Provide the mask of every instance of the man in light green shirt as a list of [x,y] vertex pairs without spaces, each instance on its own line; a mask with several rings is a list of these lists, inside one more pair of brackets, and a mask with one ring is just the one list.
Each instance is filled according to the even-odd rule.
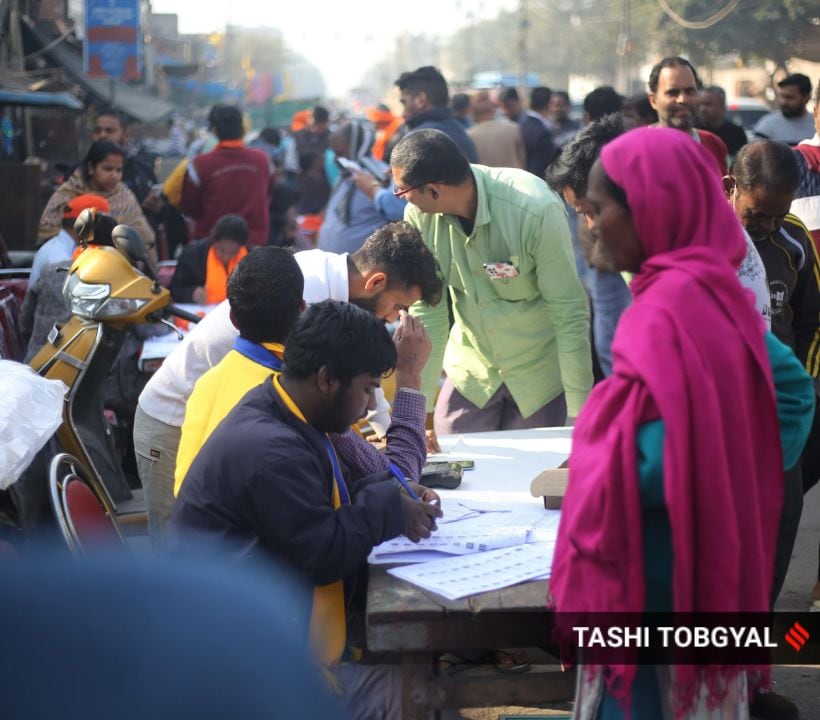
[[592,385],[588,300],[577,275],[563,203],[543,181],[523,171],[471,165],[447,135],[435,130],[421,130],[408,134],[393,150],[391,165],[396,195],[409,200],[404,219],[418,229],[439,263],[444,282],[449,288],[455,322],[450,330],[446,303],[433,308],[417,302],[410,312],[423,320],[433,343],[433,351],[425,369],[422,386],[431,412],[442,365],[448,377],[435,408],[435,430],[439,434],[561,425],[576,416]]

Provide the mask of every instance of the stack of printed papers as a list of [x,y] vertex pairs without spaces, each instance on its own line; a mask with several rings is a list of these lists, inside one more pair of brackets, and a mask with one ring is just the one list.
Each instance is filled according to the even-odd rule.
[[438,521],[438,528],[430,538],[414,543],[401,536],[375,547],[369,559],[371,564],[410,563],[412,567],[392,568],[389,572],[414,584],[452,599],[509,586],[524,581],[548,577],[561,512],[546,510],[537,502],[513,505],[449,499],[442,500],[444,517]]
[[389,573],[427,590],[434,592],[450,600],[454,600],[483,592],[500,589],[530,580],[547,579],[554,549],[554,543],[537,543],[520,545],[467,556],[457,556],[420,564],[410,565],[388,569]]

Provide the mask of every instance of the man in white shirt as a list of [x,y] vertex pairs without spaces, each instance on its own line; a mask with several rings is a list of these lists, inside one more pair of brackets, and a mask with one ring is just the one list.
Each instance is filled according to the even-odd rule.
[[[231,321],[229,303],[224,301],[201,321],[165,361],[148,383],[140,396],[134,424],[134,441],[138,470],[145,492],[150,535],[155,545],[160,544],[171,515],[176,458],[187,401],[197,380],[230,351],[239,333]],[[295,257],[304,276],[304,301],[309,304],[328,299],[356,304],[387,323],[398,319],[399,313],[420,299],[435,305],[441,297],[442,289],[435,260],[424,244],[418,231],[403,222],[388,224],[374,232],[356,253],[339,255],[318,250],[296,253]],[[377,400],[377,408],[368,420],[379,436],[384,436],[390,423],[388,403],[380,391]]]

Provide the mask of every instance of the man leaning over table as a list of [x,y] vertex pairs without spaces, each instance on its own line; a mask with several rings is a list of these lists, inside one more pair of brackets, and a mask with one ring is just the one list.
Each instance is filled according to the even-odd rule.
[[[198,379],[227,355],[235,343],[239,331],[231,322],[229,304],[226,300],[205,317],[167,358],[140,395],[134,426],[134,443],[138,470],[145,492],[149,532],[154,547],[161,547],[172,509],[175,466],[186,404]],[[331,299],[358,305],[385,323],[397,320],[401,310],[421,299],[434,304],[441,298],[441,286],[434,259],[415,229],[402,222],[387,224],[374,232],[356,253],[338,255],[318,250],[296,253],[295,258],[304,276],[304,299],[307,304]],[[367,418],[381,438],[385,435],[390,424],[389,406],[382,392],[378,389],[376,411]]]
[[442,365],[448,377],[435,405],[434,421],[436,434],[559,426],[576,416],[592,385],[588,303],[575,268],[568,226],[562,202],[543,181],[523,171],[471,165],[452,140],[437,130],[420,130],[409,134],[393,149],[391,167],[397,193],[409,200],[404,219],[419,230],[438,262],[451,299],[454,323],[448,334],[448,313],[444,302],[435,308],[418,302],[410,310],[425,323],[434,347],[421,384],[430,412]]
[[[304,278],[294,255],[285,248],[266,246],[255,250],[240,262],[229,280],[227,289],[231,320],[240,332],[232,350],[198,380],[187,403],[176,462],[174,495],[178,496],[184,479],[194,459],[212,432],[247,393],[281,368],[284,346],[304,307]],[[387,431],[385,452],[381,452],[351,428],[329,435],[335,451],[350,472],[357,476],[388,470],[392,461],[407,477],[418,478],[425,460],[424,397],[420,390],[420,374],[429,354],[430,346],[426,331],[418,320],[403,312],[399,325],[393,335],[397,358],[394,375],[397,391],[394,398],[390,424]]]

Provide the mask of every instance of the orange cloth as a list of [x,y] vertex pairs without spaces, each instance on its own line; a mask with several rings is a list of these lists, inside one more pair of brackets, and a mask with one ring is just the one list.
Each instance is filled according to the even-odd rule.
[[99,213],[110,213],[110,206],[106,198],[96,194],[89,193],[79,195],[68,201],[63,211],[63,219],[74,219],[78,218],[81,212],[86,209],[91,208],[95,209]]
[[403,123],[403,118],[399,117],[393,117],[391,122],[377,131],[376,136],[372,150],[372,155],[379,160],[383,160],[387,145]]
[[238,262],[247,255],[247,248],[242,247],[236,255],[229,262],[227,269],[218,258],[213,247],[211,247],[207,257],[205,291],[207,304],[219,304],[227,298],[226,289],[228,278],[235,268]]
[[299,217],[298,222],[300,229],[311,232],[317,232],[321,227],[323,220],[322,214],[307,214]]
[[292,116],[291,125],[291,131],[297,132],[308,126],[312,116],[312,111],[309,109],[305,109],[297,112]]
[[367,109],[366,114],[367,119],[380,129],[388,125],[395,117],[389,109],[378,107],[372,107]]
[[237,139],[235,140],[226,140],[218,142],[214,149],[214,150],[222,148],[243,148],[245,145],[243,139]]
[[[188,320],[174,316],[172,319],[172,321],[176,327],[185,332],[189,331],[190,325]],[[206,314],[205,312],[200,310],[195,313],[199,318],[204,318]]]
[[92,243],[88,243],[85,247],[78,245],[73,252],[72,257],[72,261],[76,260],[79,255],[86,249],[90,249],[102,247],[106,247],[105,246],[97,244]]

